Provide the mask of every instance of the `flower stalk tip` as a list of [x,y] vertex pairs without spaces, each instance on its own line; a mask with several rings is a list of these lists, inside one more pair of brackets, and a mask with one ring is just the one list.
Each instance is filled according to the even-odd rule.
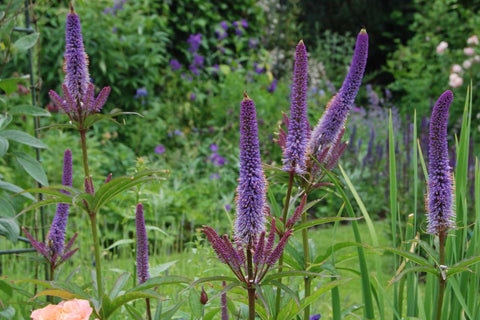
[[430,122],[429,141],[429,171],[428,188],[426,204],[428,214],[427,219],[428,226],[427,233],[438,235],[446,232],[454,227],[455,215],[453,207],[453,195],[454,185],[451,168],[449,164],[447,136],[448,114],[449,108],[453,100],[453,94],[450,90],[446,90],[439,98],[434,106],[432,113]]
[[137,248],[136,253],[137,271],[137,275],[139,284],[143,283],[150,278],[148,260],[149,260],[148,253],[148,242],[144,218],[143,210],[143,206],[140,202],[136,208],[136,228]]

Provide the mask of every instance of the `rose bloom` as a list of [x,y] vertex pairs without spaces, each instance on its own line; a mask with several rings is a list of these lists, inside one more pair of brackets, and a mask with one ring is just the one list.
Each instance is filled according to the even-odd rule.
[[472,45],[477,45],[479,44],[479,40],[477,36],[478,35],[473,35],[467,39],[467,44]]
[[48,305],[41,309],[34,310],[31,315],[32,320],[89,320],[91,314],[93,310],[90,306],[89,302],[86,300],[73,299],[73,300],[62,301],[57,305]]
[[468,56],[470,56],[474,54],[474,49],[470,47],[466,47],[465,49],[464,47],[464,54]]
[[460,73],[462,71],[462,67],[458,64],[454,64],[453,66],[452,64],[452,72],[456,73]]
[[442,54],[448,47],[448,43],[444,41],[443,41],[437,46],[436,50],[438,54]]

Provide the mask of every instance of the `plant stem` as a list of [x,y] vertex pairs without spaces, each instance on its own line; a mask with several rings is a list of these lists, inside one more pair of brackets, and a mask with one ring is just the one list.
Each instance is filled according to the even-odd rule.
[[439,289],[437,299],[437,306],[436,310],[435,317],[436,320],[440,320],[441,318],[443,303],[444,295],[446,284],[446,279],[443,277],[441,268],[445,265],[445,239],[446,233],[442,231],[439,234],[439,246],[440,262],[439,260],[440,265],[439,284]]
[[247,281],[248,281],[247,285],[248,295],[249,315],[248,319],[251,320],[255,320],[255,288],[254,284],[253,261],[253,257],[252,253],[253,249],[252,240],[250,240],[247,247],[247,276],[248,274]]
[[[97,288],[98,298],[100,302],[102,300],[103,292],[103,286],[100,256],[100,245],[97,228],[97,220],[96,218],[97,212],[90,208],[88,213],[90,218],[95,258],[96,277],[97,283]],[[90,179],[90,175],[89,171],[86,138],[86,133],[87,129],[83,128],[83,124],[80,124],[80,133],[82,153],[84,172],[86,179]]]
[[[308,240],[308,228],[304,228],[302,231],[303,248],[304,258],[304,263],[305,271],[308,271],[310,264],[310,256]],[[312,278],[308,276],[304,276],[304,297],[306,298],[310,296],[311,292],[311,284]],[[309,319],[310,315],[310,305],[307,305],[304,310],[304,319]],[[302,223],[306,223],[307,219],[307,212],[304,212],[301,219]]]
[[152,317],[150,303],[150,299],[148,298],[146,298],[146,304],[147,318],[148,320],[152,320]]
[[80,133],[81,143],[82,152],[84,171],[85,177],[88,178],[90,177],[88,163],[88,158],[86,140],[86,129],[80,129]]
[[[289,180],[285,203],[283,210],[282,221],[284,225],[286,224],[289,205],[290,200],[292,191],[294,177],[294,173],[292,170],[289,174]],[[279,287],[277,289],[276,301],[275,312],[275,319],[278,314],[280,309],[281,295],[281,291]],[[280,256],[278,264],[279,266],[278,273],[282,272],[283,258],[283,251]],[[280,283],[282,282],[282,278],[279,278],[278,281]]]
[[92,235],[94,246],[95,263],[96,273],[97,286],[98,298],[100,302],[102,300],[103,292],[103,286],[101,266],[100,257],[100,248],[98,234],[97,229],[96,216],[96,212],[92,212],[91,214],[90,212],[90,219],[92,231]]

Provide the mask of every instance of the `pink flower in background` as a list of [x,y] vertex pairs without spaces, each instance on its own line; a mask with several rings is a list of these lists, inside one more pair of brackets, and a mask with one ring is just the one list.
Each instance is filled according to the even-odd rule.
[[463,83],[463,78],[461,78],[458,74],[454,73],[451,73],[449,77],[449,84],[452,88],[456,88],[461,86]]
[[163,154],[166,150],[164,145],[157,145],[154,150],[155,153],[159,154]]
[[472,64],[470,60],[465,60],[462,64],[462,65],[464,69],[468,69],[470,68]]
[[475,54],[473,53],[475,53],[473,48],[469,47],[465,47],[467,48],[464,48],[464,54],[468,56],[471,56]]
[[87,300],[72,299],[72,300],[63,301],[56,305],[48,305],[41,309],[34,310],[31,315],[32,320],[89,320],[91,314],[93,310]]
[[456,73],[460,73],[462,71],[462,67],[458,64],[454,64],[453,66],[452,64],[452,72]]
[[479,44],[479,40],[477,36],[478,35],[473,35],[467,39],[467,44],[472,45],[477,45]]
[[448,43],[444,41],[443,41],[437,46],[436,50],[438,54],[442,54],[448,47]]

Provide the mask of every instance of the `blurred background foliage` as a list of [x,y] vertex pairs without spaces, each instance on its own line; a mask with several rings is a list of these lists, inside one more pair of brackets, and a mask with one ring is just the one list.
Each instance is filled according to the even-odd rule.
[[[309,116],[311,125],[316,123],[327,103],[340,87],[349,67],[356,35],[363,25],[368,29],[370,44],[367,72],[344,136],[351,142],[341,161],[365,202],[373,205],[372,214],[383,219],[387,205],[387,118],[391,107],[397,136],[401,189],[405,198],[412,196],[409,184],[412,137],[413,109],[417,110],[417,130],[422,136],[427,134],[425,119],[439,93],[449,88],[449,79],[453,64],[459,64],[480,54],[477,45],[471,57],[464,54],[468,38],[480,32],[480,1],[440,0],[347,1],[251,0],[234,1],[172,0],[159,1],[147,0],[76,0],[74,6],[81,19],[91,78],[98,89],[110,84],[112,92],[105,107],[105,113],[117,108],[142,114],[118,119],[120,126],[113,123],[96,126],[90,133],[93,178],[100,183],[111,171],[115,177],[147,166],[171,170],[169,179],[160,185],[146,186],[127,195],[109,208],[102,223],[114,231],[105,234],[105,243],[111,243],[119,232],[126,235],[132,231],[133,205],[140,200],[146,203],[146,222],[170,233],[155,234],[172,245],[181,237],[188,240],[198,227],[207,222],[228,230],[234,214],[234,198],[238,166],[238,109],[244,90],[257,103],[262,159],[266,164],[279,165],[282,153],[274,141],[283,113],[289,113],[293,58],[296,44],[303,38],[309,52]],[[34,50],[35,73],[39,95],[38,104],[53,116],[40,119],[43,126],[67,120],[48,100],[49,89],[58,90],[63,80],[64,25],[68,7],[67,1],[42,0],[31,2],[34,26],[41,36]],[[13,32],[13,27],[24,25],[22,1],[3,1],[0,11],[7,13],[2,17],[0,80],[28,74],[27,55],[14,53],[13,43],[19,36]],[[71,132],[57,129],[39,131],[40,137],[50,148],[40,156],[50,183],[60,183],[60,158],[65,148],[72,148],[78,169],[78,142]],[[470,68],[462,68],[463,85],[454,88],[455,100],[451,115],[451,128],[457,131],[467,84],[473,82],[474,102],[478,100],[479,64],[473,60]],[[17,169],[12,153],[26,147],[14,145],[0,160],[0,173],[5,181],[17,181],[23,188],[33,184],[33,180]],[[14,105],[29,104],[30,93],[21,88],[20,83],[17,91],[2,95],[1,113],[10,113]],[[335,215],[340,201],[332,191],[313,216]],[[31,134],[33,129],[30,119],[15,114],[11,125]],[[473,147],[478,141],[478,116],[474,115],[472,154],[479,151]],[[436,50],[441,40],[449,43],[448,49],[440,54]],[[20,223],[29,224],[33,218],[27,215],[20,217]],[[13,204],[18,211],[29,200],[24,199]],[[411,212],[410,203],[405,201],[405,212]],[[53,208],[49,208],[49,217],[53,215]]]

